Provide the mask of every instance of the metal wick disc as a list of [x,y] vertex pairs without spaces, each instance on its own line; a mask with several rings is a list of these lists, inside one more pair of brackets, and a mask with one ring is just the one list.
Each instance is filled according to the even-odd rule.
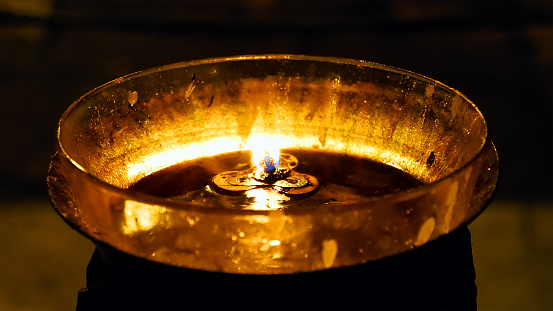
[[252,168],[242,171],[231,171],[222,173],[215,176],[212,180],[211,185],[214,190],[220,194],[233,195],[240,195],[250,189],[259,188],[274,189],[288,196],[299,196],[309,194],[318,189],[319,183],[317,179],[311,175],[303,174],[292,171],[298,164],[298,160],[295,156],[288,154],[280,154],[280,164],[271,172],[266,172],[258,168]]

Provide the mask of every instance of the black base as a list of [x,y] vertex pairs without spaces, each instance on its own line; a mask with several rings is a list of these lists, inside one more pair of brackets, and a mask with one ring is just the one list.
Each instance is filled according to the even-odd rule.
[[87,287],[79,292],[77,310],[170,310],[223,309],[316,309],[411,310],[476,310],[476,296],[475,273],[472,255],[470,231],[465,226],[451,233],[408,253],[377,261],[350,267],[332,269],[316,272],[279,275],[249,275],[217,273],[172,267],[143,260],[102,247],[96,249],[87,269]]

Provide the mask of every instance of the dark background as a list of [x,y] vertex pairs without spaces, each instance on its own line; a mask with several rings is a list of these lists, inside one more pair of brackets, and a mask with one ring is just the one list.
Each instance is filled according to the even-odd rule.
[[[553,258],[552,148],[553,144],[553,1],[280,1],[276,0],[242,1],[126,1],[0,0],[0,197],[2,205],[0,211],[0,308],[35,308],[34,301],[18,291],[26,288],[74,303],[80,283],[60,287],[64,279],[84,279],[84,267],[91,253],[90,244],[79,237],[64,244],[60,238],[77,234],[65,227],[48,205],[45,177],[50,157],[54,152],[57,121],[67,107],[86,92],[117,77],[140,70],[175,62],[221,56],[268,53],[300,54],[354,58],[395,66],[431,77],[461,91],[481,109],[488,123],[490,136],[499,151],[501,176],[494,204],[474,224],[475,263],[481,276],[479,304],[484,309],[523,306],[551,309],[553,276],[550,262]],[[87,244],[78,259],[70,259],[67,243]],[[50,254],[60,269],[51,268],[40,254]],[[27,287],[13,287],[11,282],[23,279]],[[517,295],[522,297],[519,302],[510,300]],[[40,263],[26,262],[35,257]],[[42,251],[32,252],[33,245]]]

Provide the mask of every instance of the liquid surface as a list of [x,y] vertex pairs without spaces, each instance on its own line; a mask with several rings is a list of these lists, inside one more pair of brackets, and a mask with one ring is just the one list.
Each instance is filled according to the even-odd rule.
[[240,151],[192,160],[177,164],[153,173],[143,178],[133,185],[129,189],[173,200],[205,204],[211,207],[216,207],[232,209],[248,209],[263,210],[292,208],[297,209],[315,208],[324,204],[336,204],[359,203],[371,200],[376,197],[416,187],[421,187],[422,183],[400,170],[387,165],[359,157],[350,156],[345,154],[314,150],[284,149],[280,151],[293,155],[298,158],[300,164],[293,170],[299,173],[308,174],[317,178],[319,182],[319,189],[306,196],[298,198],[286,196],[274,188],[252,189],[240,195],[226,195],[217,193],[209,184],[215,175],[229,171],[241,171],[252,167],[250,151]]

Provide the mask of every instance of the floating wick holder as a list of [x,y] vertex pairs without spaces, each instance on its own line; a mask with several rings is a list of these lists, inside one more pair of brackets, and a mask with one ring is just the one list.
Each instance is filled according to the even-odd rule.
[[267,170],[262,167],[255,167],[242,171],[229,171],[217,175],[212,179],[211,186],[217,193],[228,195],[243,195],[246,191],[258,188],[263,188],[269,190],[276,190],[279,192],[291,197],[308,195],[314,193],[318,188],[319,184],[318,179],[310,175],[298,173],[292,170],[299,164],[297,158],[289,154],[281,154],[279,158],[280,160],[278,165],[274,166],[274,169]]

